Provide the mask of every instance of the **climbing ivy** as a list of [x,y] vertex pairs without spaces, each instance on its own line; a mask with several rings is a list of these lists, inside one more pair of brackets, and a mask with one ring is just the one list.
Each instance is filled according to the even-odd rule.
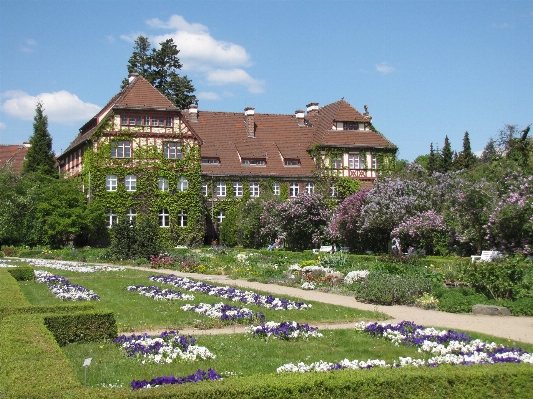
[[[110,115],[97,129],[93,135],[93,144],[85,153],[83,172],[84,184],[89,196],[89,200],[97,203],[103,208],[113,210],[119,218],[125,218],[128,209],[135,209],[138,219],[149,218],[158,222],[159,213],[163,208],[169,211],[170,227],[158,229],[161,242],[168,245],[201,243],[204,235],[205,202],[201,194],[201,170],[199,146],[189,139],[184,140],[181,127],[170,136],[166,134],[164,138],[182,142],[182,159],[167,159],[152,139],[149,145],[141,144],[141,140],[147,140],[138,128],[133,127],[116,132],[113,128],[114,115]],[[111,146],[118,141],[132,141],[131,158],[111,158]],[[136,191],[127,191],[123,183],[127,174],[136,176]],[[107,175],[117,175],[117,191],[106,191],[106,179]],[[178,177],[186,177],[188,184],[186,191],[178,191]],[[167,177],[169,185],[168,191],[159,190],[159,177]],[[182,227],[178,223],[178,215],[181,211],[187,214],[187,225]]]

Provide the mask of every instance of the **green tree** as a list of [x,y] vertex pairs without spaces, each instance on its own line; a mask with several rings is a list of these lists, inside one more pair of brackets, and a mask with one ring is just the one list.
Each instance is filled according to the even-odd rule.
[[447,135],[445,138],[444,145],[442,150],[441,155],[439,170],[440,172],[444,173],[448,172],[452,170],[453,156],[453,154],[450,142]]
[[347,197],[354,194],[361,189],[361,184],[359,180],[356,180],[346,176],[342,176],[344,177],[339,177],[335,179],[335,183],[334,183],[337,188],[338,192],[337,197],[340,203]]
[[29,203],[27,195],[27,191],[22,178],[16,174],[11,170],[1,168],[0,173],[0,247],[5,244],[14,245],[20,244],[23,240],[24,236],[22,228],[24,224],[25,214]]
[[[134,51],[129,60],[128,67],[128,73],[136,72],[140,74],[146,79],[180,109],[186,109],[192,104],[197,104],[198,100],[194,94],[195,89],[191,81],[185,76],[181,76],[177,73],[182,67],[178,57],[179,51],[172,38],[166,40],[160,43],[160,49],[150,48],[151,45],[147,37],[139,36],[135,42]],[[128,81],[126,78],[122,83],[122,88],[128,85]]]
[[37,104],[35,112],[33,128],[33,134],[29,140],[31,145],[28,150],[25,161],[23,165],[23,174],[35,173],[56,178],[58,177],[58,172],[55,166],[56,164],[55,155],[52,149],[52,138],[48,131],[48,117],[44,114],[43,103],[39,101]]
[[500,157],[499,156],[494,139],[490,138],[485,147],[482,153],[481,158],[481,162],[485,164],[489,164],[498,159]]
[[471,148],[469,137],[469,133],[466,131],[463,138],[463,149],[457,156],[454,160],[454,168],[457,170],[467,169],[471,169],[475,165],[476,161],[476,156],[472,153]]
[[427,162],[427,166],[426,168],[430,174],[438,170],[439,166],[439,156],[438,151],[436,152],[433,147],[433,143],[431,143],[430,146],[430,151],[429,156]]

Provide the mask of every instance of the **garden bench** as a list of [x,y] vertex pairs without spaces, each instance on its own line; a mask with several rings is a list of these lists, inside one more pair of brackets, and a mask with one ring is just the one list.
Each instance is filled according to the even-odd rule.
[[316,254],[318,254],[320,252],[331,252],[332,248],[331,244],[330,246],[321,246],[320,249],[313,249],[313,253]]
[[482,251],[481,255],[475,255],[471,256],[471,260],[472,262],[479,261],[492,261],[497,258],[501,257],[503,255],[498,251]]

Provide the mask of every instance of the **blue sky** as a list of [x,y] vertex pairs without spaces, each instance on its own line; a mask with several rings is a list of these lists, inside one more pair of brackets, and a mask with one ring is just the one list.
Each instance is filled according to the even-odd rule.
[[362,112],[366,103],[376,128],[399,147],[399,158],[411,161],[420,155],[429,153],[430,142],[441,148],[447,134],[454,150],[461,151],[464,132],[469,131],[473,151],[478,151],[508,123],[523,128],[533,122],[533,1],[295,1],[156,1],[117,0],[53,1],[0,0],[0,144],[20,144],[31,137],[35,105],[39,99],[43,101],[56,154],[60,154],[76,136],[79,128],[118,92],[122,79],[127,76],[127,62],[133,50],[133,41],[140,34],[148,36],[153,46],[172,36],[181,52],[179,56],[184,66],[181,72],[193,81],[201,110],[241,112],[247,106],[255,107],[256,112],[291,114],[313,101],[322,106],[343,98]]

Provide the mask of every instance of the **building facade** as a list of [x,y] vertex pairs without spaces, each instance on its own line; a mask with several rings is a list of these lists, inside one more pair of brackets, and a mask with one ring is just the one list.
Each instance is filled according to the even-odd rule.
[[226,211],[237,202],[259,197],[290,199],[302,193],[313,193],[319,189],[335,197],[335,180],[340,177],[359,180],[364,185],[371,185],[378,170],[394,160],[397,147],[374,129],[368,109],[362,114],[343,99],[320,108],[317,103],[307,104],[306,111],[298,110],[292,114],[264,114],[249,106],[241,113],[204,111],[193,105],[188,110],[179,110],[139,74],[131,74],[129,85],[119,93],[93,118],[81,128],[77,137],[59,158],[60,170],[67,177],[82,176],[88,199],[105,207],[108,228],[125,216],[131,220],[140,215],[150,215],[156,219],[170,243],[181,244],[210,240],[217,237],[218,227],[224,220]]

